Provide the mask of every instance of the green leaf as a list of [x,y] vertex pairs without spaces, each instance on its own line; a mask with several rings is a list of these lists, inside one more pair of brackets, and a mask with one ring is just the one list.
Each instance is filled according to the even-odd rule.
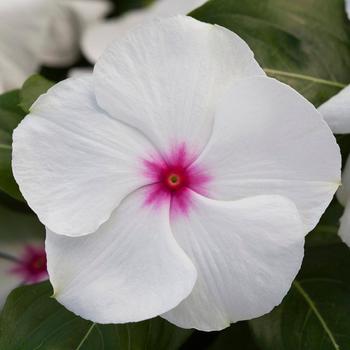
[[274,309],[270,314],[250,322],[258,343],[264,350],[276,349],[281,350],[349,350],[350,338],[350,250],[344,244],[331,242],[329,245],[307,246],[306,253],[302,269],[288,294],[281,305]]
[[39,75],[34,75],[27,79],[22,88],[20,92],[20,97],[21,101],[20,106],[25,112],[29,113],[30,109],[32,105],[37,99],[41,95],[47,92],[48,89],[52,87],[54,83]]
[[252,336],[251,331],[248,326],[247,322],[239,322],[232,325],[228,328],[220,332],[217,337],[210,346],[205,349],[210,350],[259,350]]
[[350,81],[350,30],[343,0],[253,0],[243,1],[221,0],[212,0],[193,12],[192,16],[200,20],[221,25],[235,32],[245,40],[254,52],[258,61],[268,74],[291,85],[317,106],[336,93]]
[[19,240],[42,239],[44,238],[45,230],[44,226],[40,222],[37,217],[29,208],[26,204],[12,199],[5,194],[0,192],[0,220],[1,224],[0,235],[0,244],[7,241]]
[[13,177],[11,164],[12,150],[11,146],[12,144],[12,133],[14,129],[23,118],[25,114],[23,110],[19,106],[20,101],[19,96],[19,91],[16,90],[0,95],[0,189],[14,198],[23,202],[23,198]]
[[23,197],[13,176],[11,163],[12,157],[12,150],[11,146],[5,145],[0,145],[0,189],[9,195],[16,199],[20,201],[24,201]]
[[172,325],[160,318],[133,324],[117,325],[98,325],[82,319],[68,311],[50,296],[52,291],[49,281],[36,285],[21,287],[13,291],[8,298],[0,318],[0,349],[13,350],[33,349],[40,350],[86,350],[115,349],[142,350],[146,349],[169,350],[178,349],[192,333],[190,330],[183,330]]
[[19,91],[17,90],[0,95],[0,149],[7,148],[11,146],[12,142],[12,133],[14,129],[23,118],[25,114],[23,110],[19,106],[20,101],[19,98]]

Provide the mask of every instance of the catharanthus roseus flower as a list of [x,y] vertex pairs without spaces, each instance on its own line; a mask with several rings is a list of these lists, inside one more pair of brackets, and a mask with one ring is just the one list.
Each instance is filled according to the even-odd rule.
[[[336,134],[350,134],[350,87],[349,85],[337,94],[320,106],[319,110],[332,130]],[[339,234],[343,241],[350,247],[350,161],[348,156],[342,175],[342,184],[337,193],[337,199],[345,208],[344,212],[340,220]]]
[[[34,243],[28,244],[20,244],[6,245],[2,245],[1,247],[7,254],[2,257],[0,252],[0,278],[1,282],[0,291],[0,307],[5,300],[7,295],[11,290],[20,285],[36,283],[46,279],[48,277],[46,265],[46,253],[43,244]],[[7,255],[8,259],[4,259]]]
[[156,0],[151,4],[141,9],[131,11],[118,18],[110,19],[88,26],[84,34],[82,40],[82,50],[91,63],[96,63],[97,60],[106,48],[115,40],[127,34],[129,30],[141,24],[156,18],[163,18],[178,15],[185,15],[204,4],[208,0]]
[[209,330],[221,329],[236,321],[256,317],[269,311],[283,299],[300,267],[303,255],[304,235],[314,227],[337,189],[340,176],[340,154],[333,135],[315,108],[290,87],[265,76],[247,45],[235,34],[221,27],[202,23],[188,17],[178,17],[152,22],[136,29],[122,40],[114,43],[99,60],[92,76],[60,82],[32,106],[31,112],[14,132],[13,155],[13,170],[22,192],[47,229],[48,270],[57,300],[77,314],[100,323],[115,323],[137,321],[159,315],[180,326]]
[[[350,134],[350,86],[347,86],[319,107],[319,111],[327,122],[334,134]],[[339,234],[343,241],[350,247],[350,159],[348,156],[342,175],[342,184],[337,193],[337,199],[345,208],[344,212],[341,218],[340,223]],[[348,19],[350,16],[350,1],[346,0],[345,3]]]
[[25,246],[23,253],[14,264],[13,268],[9,272],[16,275],[25,283],[35,283],[40,281],[47,277],[47,268],[46,255],[45,251],[43,247],[38,247],[30,245]]

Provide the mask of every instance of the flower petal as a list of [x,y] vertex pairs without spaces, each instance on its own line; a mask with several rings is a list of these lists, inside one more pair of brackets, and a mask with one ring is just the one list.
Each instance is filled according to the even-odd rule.
[[168,17],[180,14],[185,15],[205,3],[207,0],[158,0],[144,8],[131,11],[116,19],[112,19],[89,27],[84,34],[82,42],[82,49],[84,53],[91,62],[95,63],[109,45],[115,40],[120,38],[141,23],[157,18]]
[[348,156],[344,168],[342,172],[342,183],[337,192],[337,198],[340,203],[344,206],[345,206],[350,198],[350,156]]
[[93,232],[106,220],[124,197],[132,191],[148,183],[148,179],[142,175],[142,159],[155,152],[146,139],[137,131],[111,118],[97,107],[92,89],[92,76],[76,79],[70,79],[58,84],[36,102],[31,109],[31,114],[24,119],[14,133],[13,150],[13,168],[15,177],[25,198],[44,224],[52,231],[71,236],[81,235]]
[[0,62],[1,72],[0,77],[2,90],[8,90],[20,87],[21,85],[28,76],[36,71],[40,63],[40,56],[42,52],[42,47],[45,36],[46,29],[49,22],[48,14],[51,10],[51,2],[46,0],[14,0],[10,1],[0,1]]
[[345,207],[344,213],[343,214],[340,220],[340,226],[339,231],[338,233],[341,238],[345,244],[346,243],[350,248],[350,202],[348,202]]
[[261,196],[229,202],[211,200],[193,193],[192,208],[188,216],[178,216],[171,220],[171,227],[177,241],[193,262],[198,272],[198,279],[191,295],[174,309],[162,316],[171,322],[181,327],[198,329],[208,331],[224,329],[232,322],[249,319],[263,315],[279,304],[289,289],[301,265],[303,254],[304,237],[302,223],[295,205],[290,201],[279,196]]
[[138,9],[124,15],[120,18],[107,20],[101,23],[97,23],[88,27],[84,33],[82,38],[81,47],[84,54],[89,61],[94,64],[100,57],[109,45],[113,43],[113,41],[121,38],[128,33],[128,31],[140,24],[148,18],[147,14],[149,13],[148,9]]
[[332,131],[336,134],[345,134],[350,133],[350,87],[349,85],[337,94],[320,106],[318,109],[328,124]]
[[107,14],[111,7],[109,3],[105,1],[95,0],[60,0],[55,3],[50,20],[50,24],[47,31],[47,37],[44,43],[45,45],[43,49],[42,60],[46,65],[53,66],[66,66],[72,64],[79,56],[79,46],[82,33],[86,26],[97,21],[100,18]]
[[169,219],[169,200],[160,207],[145,205],[145,188],[135,192],[128,197],[113,214],[111,218],[95,233],[85,237],[69,238],[48,231],[46,245],[49,275],[57,300],[70,310],[84,318],[101,323],[121,323],[138,321],[156,316],[171,309],[190,294],[196,279],[196,271],[192,263],[176,242],[171,233]]
[[224,200],[234,200],[255,195],[272,194],[282,195],[292,200],[300,211],[305,226],[305,233],[309,232],[316,224],[331,200],[340,183],[340,174],[341,160],[339,148],[330,130],[315,108],[292,88],[273,79],[265,77],[257,77],[242,80],[233,84],[218,108],[212,138],[207,147],[195,164],[211,171],[212,180],[208,185],[208,197]]
[[147,135],[165,156],[174,146],[185,143],[194,152],[200,152],[210,137],[216,103],[231,81],[241,77],[264,74],[254,59],[253,54],[244,41],[232,32],[221,27],[203,23],[189,17],[179,16],[168,19],[158,20],[139,27],[123,39],[114,43],[102,56],[95,66],[94,76],[96,85],[97,103],[113,117],[137,128]]

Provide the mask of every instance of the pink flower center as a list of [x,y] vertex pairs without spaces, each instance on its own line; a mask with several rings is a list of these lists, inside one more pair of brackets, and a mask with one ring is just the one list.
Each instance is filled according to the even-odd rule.
[[166,202],[171,201],[171,208],[172,214],[183,213],[187,213],[191,203],[191,197],[194,192],[204,195],[207,193],[206,186],[210,179],[210,177],[206,171],[193,164],[196,157],[190,155],[184,144],[178,147],[175,147],[165,159],[161,157],[157,157],[151,161],[144,161],[145,169],[145,175],[149,178],[152,183],[148,188],[146,199],[145,203],[159,206]]
[[23,283],[34,283],[38,282],[47,278],[47,266],[46,255],[45,251],[43,247],[36,247],[29,245],[24,248],[24,251],[22,255],[16,263],[15,262],[16,266],[11,269],[10,273],[18,275]]

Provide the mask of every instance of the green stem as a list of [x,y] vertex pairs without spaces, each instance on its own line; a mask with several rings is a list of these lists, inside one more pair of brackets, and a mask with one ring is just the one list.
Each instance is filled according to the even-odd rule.
[[303,297],[321,324],[324,330],[328,336],[332,344],[336,350],[340,350],[340,349],[333,335],[326,322],[318,310],[316,306],[310,297],[307,293],[302,287],[299,282],[295,280],[293,283],[294,286],[297,290]]
[[344,88],[348,85],[346,84],[334,81],[322,79],[311,76],[300,74],[283,71],[273,69],[265,68],[264,67],[264,71],[268,74],[277,75],[286,77],[299,79],[309,81],[320,84],[336,87],[340,88]]
[[80,350],[83,345],[89,336],[96,324],[97,323],[92,323],[92,324],[88,330],[84,337],[81,341],[76,349],[76,350]]

